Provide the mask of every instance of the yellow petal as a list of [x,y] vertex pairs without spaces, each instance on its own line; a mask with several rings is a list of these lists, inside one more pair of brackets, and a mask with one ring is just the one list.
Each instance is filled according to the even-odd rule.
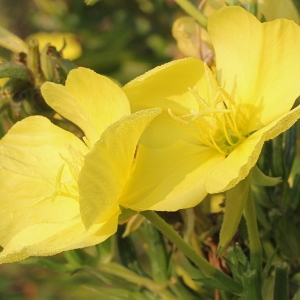
[[150,148],[140,145],[137,154],[137,162],[129,184],[120,202],[121,205],[138,211],[149,210],[175,211],[179,209],[192,207],[198,204],[207,194],[205,186],[206,179],[206,175],[212,167],[224,158],[220,153],[213,149],[199,146],[182,141],[178,141],[170,146],[156,149]]
[[0,151],[1,195],[2,214],[0,220],[1,226],[10,230],[1,231],[1,245],[6,244],[10,238],[23,228],[31,225],[37,222],[57,222],[63,219],[70,220],[79,213],[78,206],[78,199],[69,197],[62,196],[55,200],[56,192],[61,182],[69,182],[71,187],[73,179],[71,174],[68,168],[64,166],[62,174],[58,172],[65,163],[60,154],[68,156],[67,146],[69,143],[75,145],[84,151],[84,145],[81,145],[82,142],[73,135],[57,127],[44,117],[30,117],[16,124],[4,137],[0,142]]
[[292,126],[300,117],[300,106],[285,114],[273,122],[254,133],[245,140],[235,149],[221,162],[213,167],[209,172],[206,183],[206,188],[208,193],[218,193],[232,188],[240,181],[245,178],[256,163],[260,154],[264,142],[277,136]]
[[237,104],[236,108],[237,122],[238,127],[242,129],[245,135],[266,125],[291,109],[300,92],[300,62],[299,58],[300,48],[300,28],[292,21],[281,19],[261,24],[254,16],[239,7],[227,7],[219,10],[211,16],[208,22],[208,28],[216,53],[217,75],[219,83],[234,99]]
[[3,251],[0,254],[0,263],[7,263],[21,260],[31,256],[47,256],[56,254],[64,251],[91,246],[100,243],[115,233],[117,229],[118,220],[116,215],[107,222],[94,225],[87,232],[79,216],[73,219],[75,220],[69,220],[58,222],[37,223],[29,226],[22,229],[13,236],[5,246]]
[[80,127],[93,145],[96,142],[107,126],[118,120],[125,115],[130,114],[130,109],[128,101],[122,89],[105,76],[102,76],[86,68],[78,68],[70,71],[65,86],[48,82],[44,84],[41,88],[42,93],[47,103],[60,114]]
[[132,167],[137,144],[141,135],[146,127],[152,120],[156,116],[161,112],[160,109],[151,109],[138,112],[134,114],[125,117],[108,127],[99,140],[95,145],[94,149],[85,157],[84,165],[79,177],[80,207],[81,213],[84,224],[89,228],[92,224],[106,220],[119,211],[119,199],[132,171]]
[[[162,147],[174,144],[179,140],[181,140],[198,145],[200,144],[199,140],[196,137],[197,133],[197,129],[192,124],[189,126],[182,126],[182,124],[171,117],[168,112],[164,112],[156,117],[149,125],[144,132],[141,138],[141,143],[151,148]],[[189,132],[187,131],[187,127],[188,127]],[[191,134],[192,131],[195,135]]]
[[128,83],[123,89],[129,99],[132,111],[136,111],[147,108],[156,107],[160,107],[166,111],[170,109],[176,114],[182,114],[189,113],[190,109],[198,110],[198,104],[193,94],[187,89],[197,87],[200,96],[206,99],[207,93],[207,83],[204,74],[204,66],[203,62],[195,58],[186,58],[184,59],[176,60],[153,69]]
[[[70,146],[83,155],[89,150],[80,139],[52,124],[48,119],[38,116],[27,118],[13,126],[0,142],[0,178],[1,201],[0,222],[0,244],[4,249],[0,256],[0,262],[7,262],[19,260],[32,255],[50,255],[64,250],[77,248],[98,243],[113,231],[112,224],[108,225],[104,224],[88,232],[83,229],[83,224],[80,218],[77,183],[75,181],[66,159],[70,159]],[[100,232],[101,226],[109,226],[108,232]]]

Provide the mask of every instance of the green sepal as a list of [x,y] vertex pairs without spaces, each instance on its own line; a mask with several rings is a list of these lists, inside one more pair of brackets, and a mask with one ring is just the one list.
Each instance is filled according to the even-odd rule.
[[127,220],[138,213],[137,212],[133,210],[125,208],[121,206],[120,205],[121,213],[119,216],[118,222],[121,224],[127,222],[125,221],[129,221]]
[[261,186],[274,186],[278,184],[282,181],[280,177],[271,177],[264,174],[258,167],[259,166],[254,166],[252,170],[252,183]]
[[220,256],[227,246],[228,244],[235,234],[242,216],[245,206],[247,200],[249,196],[250,191],[251,175],[248,175],[245,179],[241,181],[235,186],[231,189],[226,192],[225,208],[223,221],[220,233],[220,239],[218,247],[218,256]]

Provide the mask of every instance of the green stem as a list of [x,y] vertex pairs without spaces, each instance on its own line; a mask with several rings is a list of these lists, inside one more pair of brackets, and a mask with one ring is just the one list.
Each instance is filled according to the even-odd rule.
[[258,282],[257,273],[255,270],[250,270],[252,271],[246,271],[243,278],[245,291],[243,300],[262,300],[262,299],[259,287],[258,289],[257,286]]
[[194,6],[188,1],[186,0],[175,0],[176,3],[188,14],[192,17],[205,29],[207,29],[207,18]]
[[174,244],[201,270],[204,274],[217,283],[224,289],[233,293],[240,294],[242,291],[242,287],[231,278],[216,268],[195,252],[193,248],[188,244],[176,233],[174,229],[170,226],[161,218],[153,211],[145,211],[140,213],[146,218],[156,227]]
[[262,251],[261,244],[259,236],[255,207],[251,191],[250,190],[249,195],[246,204],[244,214],[246,221],[249,239],[250,247],[250,263],[251,269],[256,271],[258,280],[260,283],[262,264]]

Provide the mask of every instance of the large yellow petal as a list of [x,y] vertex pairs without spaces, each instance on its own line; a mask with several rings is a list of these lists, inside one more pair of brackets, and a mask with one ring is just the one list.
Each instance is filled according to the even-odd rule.
[[137,154],[137,162],[129,184],[120,201],[121,205],[128,208],[139,211],[148,210],[175,211],[180,209],[192,207],[198,204],[207,195],[205,184],[208,171],[216,164],[225,158],[220,153],[213,149],[199,146],[182,141],[178,141],[170,146],[156,149],[150,148],[140,145]]
[[22,229],[13,236],[5,246],[3,251],[0,254],[0,263],[7,263],[21,260],[31,256],[47,256],[56,254],[64,251],[91,246],[100,243],[115,233],[117,229],[118,219],[117,215],[104,223],[93,225],[87,232],[79,216],[71,220],[67,220],[60,222],[37,223],[29,226]]
[[144,132],[141,138],[141,143],[149,147],[164,147],[175,143],[179,140],[184,141],[198,145],[201,144],[197,136],[199,134],[193,123],[188,126],[182,124],[171,117],[168,112],[164,112],[156,117],[149,125]]
[[186,58],[184,59],[176,60],[153,69],[128,83],[123,89],[127,96],[131,105],[132,111],[136,111],[147,108],[155,107],[159,107],[166,111],[170,109],[176,114],[184,114],[189,113],[191,109],[198,110],[198,105],[194,95],[187,89],[197,87],[200,96],[206,99],[208,89],[205,75],[203,62],[194,58]]
[[148,109],[125,117],[108,127],[99,140],[95,145],[94,149],[85,157],[84,165],[81,171],[79,178],[80,208],[83,221],[87,228],[96,223],[104,221],[119,212],[119,200],[123,190],[127,183],[132,171],[132,167],[137,145],[141,135],[146,127],[161,111],[160,109]]
[[[71,144],[85,152],[85,147],[80,140],[70,133],[58,128],[45,118],[41,117],[30,117],[16,124],[12,128],[4,137],[0,142],[1,203],[1,212],[0,224],[1,228],[6,230],[1,230],[0,245],[6,244],[10,238],[23,228],[39,222],[55,222],[72,219],[79,213],[78,206],[78,197],[68,197],[56,194],[61,185],[71,188],[70,192],[74,193],[74,180],[67,166],[62,167],[67,164],[59,154],[68,157],[68,152],[67,145]],[[63,168],[61,175],[58,171]]]
[[66,85],[64,86],[48,82],[44,84],[41,88],[42,93],[47,103],[60,114],[80,127],[93,145],[96,142],[105,129],[111,124],[125,115],[130,114],[130,109],[128,101],[122,89],[105,76],[102,76],[89,69],[83,68],[79,68],[71,70],[66,81]]
[[300,117],[300,106],[285,114],[268,125],[254,133],[250,136],[228,155],[228,157],[212,168],[208,173],[206,184],[207,193],[219,193],[234,187],[237,183],[245,178],[256,163],[260,154],[264,142],[277,136],[292,126]]
[[[4,249],[0,256],[0,262],[15,261],[33,255],[49,255],[60,252],[64,249],[71,249],[100,242],[108,233],[97,232],[99,228],[87,233],[83,231],[83,224],[80,220],[77,185],[68,164],[73,161],[71,152],[84,156],[89,150],[83,142],[72,134],[59,128],[43,117],[36,116],[27,118],[13,126],[0,142],[0,180],[1,200],[0,223],[0,244]],[[81,233],[74,237],[77,230]],[[109,233],[113,230],[109,224]],[[72,237],[65,236],[68,232]]]
[[254,16],[239,7],[227,7],[219,10],[211,16],[208,22],[208,28],[216,53],[217,77],[220,84],[235,99],[236,105],[237,124],[244,134],[252,132],[268,124],[283,114],[290,110],[300,93],[300,61],[299,57],[300,49],[300,27],[292,21],[281,19],[261,24]]

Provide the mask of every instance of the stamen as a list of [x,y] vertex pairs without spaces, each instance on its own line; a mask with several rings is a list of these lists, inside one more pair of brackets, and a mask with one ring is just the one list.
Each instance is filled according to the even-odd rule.
[[[206,98],[203,99],[199,94],[196,87],[188,88],[188,90],[195,98],[199,107],[198,110],[191,109],[189,114],[177,116],[169,109],[168,111],[171,117],[182,124],[184,129],[197,138],[202,144],[215,149],[223,155],[228,155],[232,148],[239,144],[244,138],[242,134],[239,131],[234,114],[235,114],[235,103],[231,96],[222,88],[218,87],[218,83],[208,67],[205,64],[205,73],[208,90],[208,94]],[[196,126],[188,128],[194,121]],[[190,120],[183,119],[185,118],[190,118]]]
[[208,131],[209,136],[211,140],[211,141],[217,150],[222,154],[226,155],[229,154],[224,151],[217,145],[210,132]]
[[206,63],[204,63],[204,67],[205,73],[207,84],[209,88],[209,92],[208,99],[209,99],[216,98],[212,96],[217,93],[216,92],[218,87],[218,85],[215,78]]
[[235,102],[232,98],[223,88],[219,87],[218,89],[221,93],[226,99],[226,101],[227,99],[229,103],[233,105],[237,105],[236,104]]
[[51,202],[53,202],[58,194],[60,193],[62,183],[61,180],[62,175],[65,164],[62,164],[57,173],[54,185],[51,183],[47,182],[49,186],[50,186],[53,191],[51,195],[47,196],[45,196],[41,198],[29,206],[34,206],[39,203],[45,200],[50,199]]
[[206,101],[200,97],[200,96],[197,92],[196,90],[195,92],[196,87],[193,88],[195,89],[189,88],[188,89],[193,95],[196,99],[199,106],[199,110],[201,107],[201,110],[209,109],[210,107]]
[[228,136],[228,131],[227,131],[225,123],[223,118],[219,117],[218,118],[218,114],[216,117],[219,122],[221,128],[223,133],[224,133],[226,140],[231,146],[234,146],[235,144],[231,139],[229,135]]
[[[182,127],[184,130],[193,136],[201,142],[202,144],[211,146],[212,147],[213,147],[213,143],[212,145],[209,139],[204,138],[206,134],[195,134],[194,132],[188,129],[188,126],[192,124],[195,120],[201,121],[205,123],[205,125],[211,127],[211,126],[204,118],[200,118],[196,116],[195,116],[189,121],[182,120],[183,117],[187,117],[192,115],[193,114],[185,115],[179,117],[174,114],[171,109],[168,109],[168,112],[172,118],[179,122],[182,125],[188,125]],[[202,131],[203,132],[203,126],[199,126],[199,131]]]

